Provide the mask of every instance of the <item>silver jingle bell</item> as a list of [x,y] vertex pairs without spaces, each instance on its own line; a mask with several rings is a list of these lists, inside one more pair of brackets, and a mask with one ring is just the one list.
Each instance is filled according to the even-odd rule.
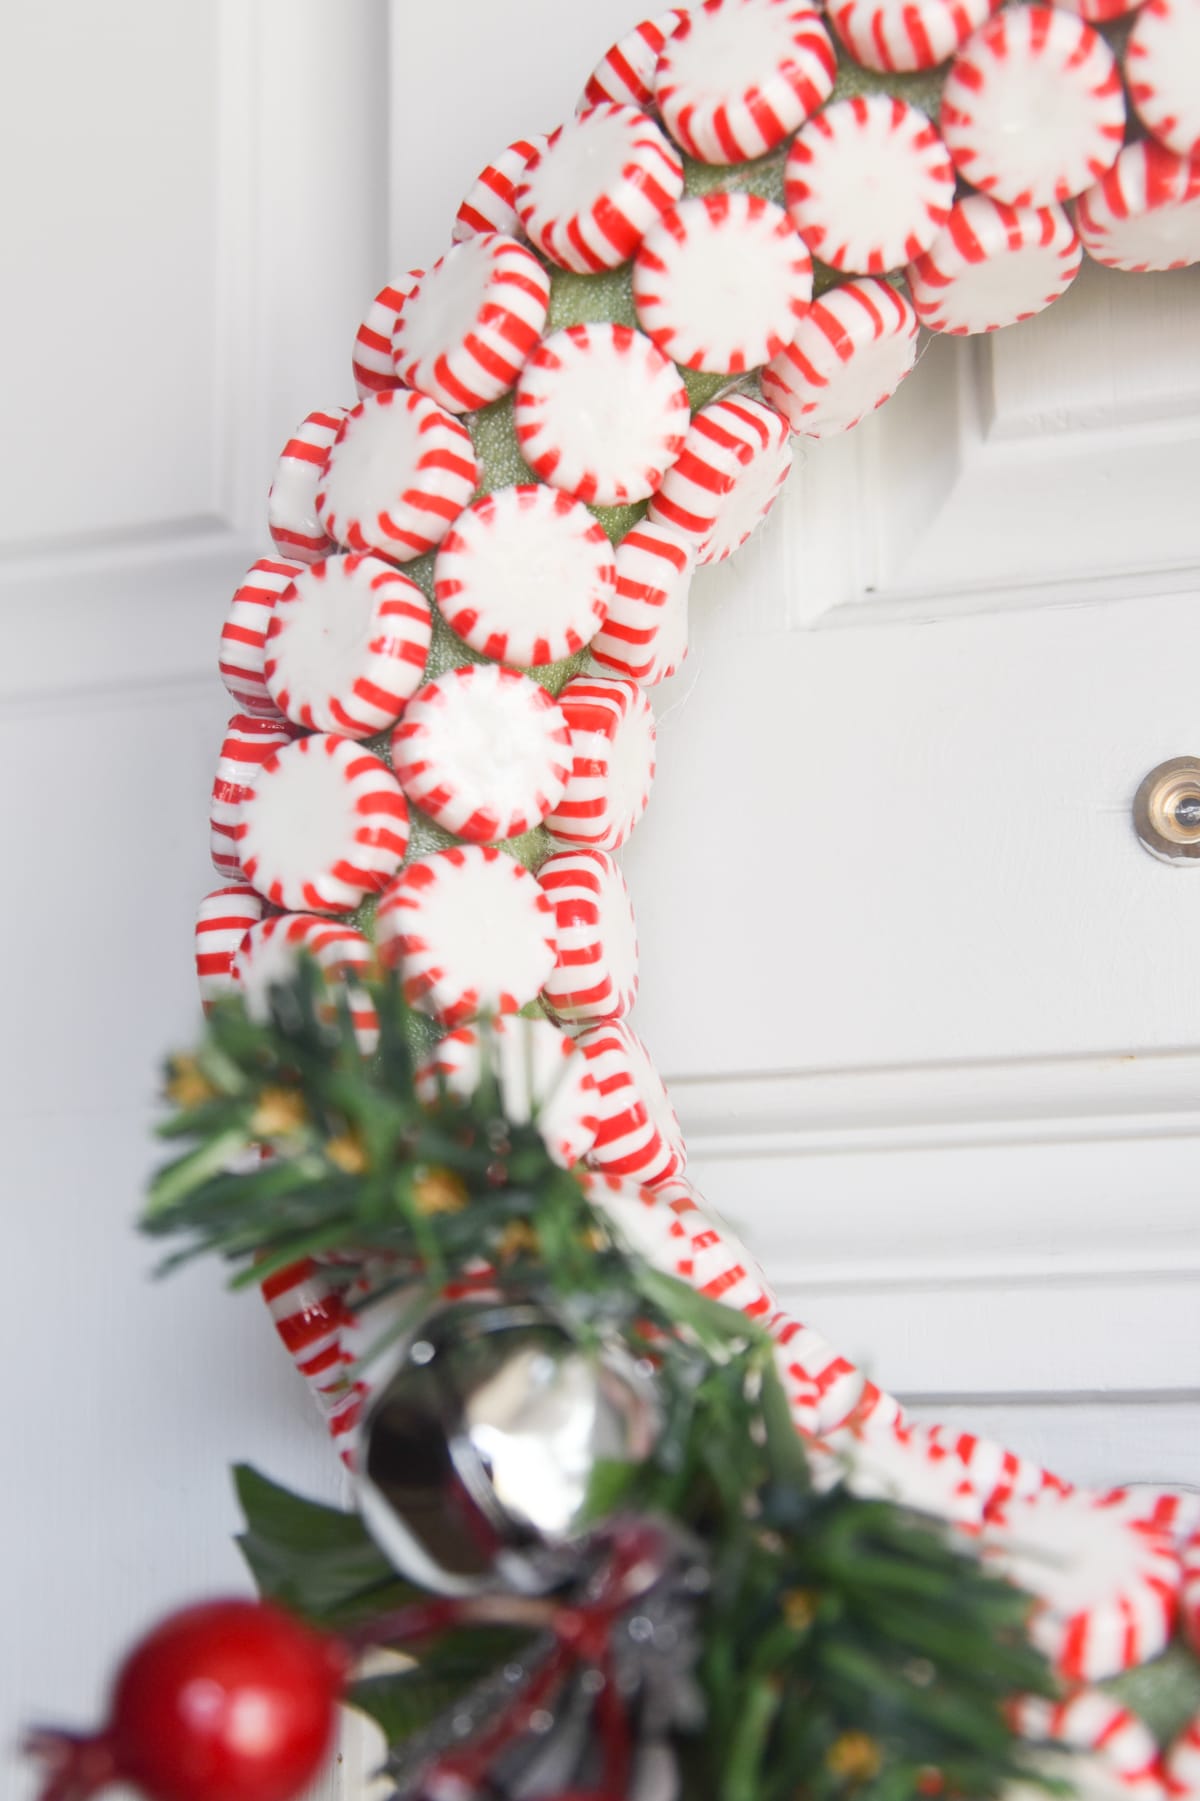
[[461,1596],[503,1588],[528,1593],[546,1593],[579,1573],[579,1540],[592,1522],[586,1515],[599,1465],[641,1463],[658,1439],[659,1417],[652,1382],[618,1341],[585,1344],[537,1303],[493,1300],[450,1303],[431,1312],[410,1337],[392,1374],[378,1385],[362,1417],[357,1446],[357,1498],[365,1525],[399,1573],[432,1592]]

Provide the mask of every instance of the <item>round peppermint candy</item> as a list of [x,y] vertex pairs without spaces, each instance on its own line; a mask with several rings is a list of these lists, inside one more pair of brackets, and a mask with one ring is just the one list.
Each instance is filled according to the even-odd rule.
[[756,195],[718,192],[684,200],[668,212],[642,243],[633,270],[633,299],[641,328],[675,362],[696,370],[738,375],[763,363],[787,341],[812,297],[812,268],[808,250],[781,208]]
[[856,1416],[823,1437],[814,1449],[814,1470],[820,1487],[843,1479],[849,1491],[864,1499],[883,1499],[975,1531],[982,1525],[983,1509],[958,1460],[932,1436],[930,1429],[878,1410],[862,1421]]
[[279,711],[266,685],[264,671],[265,643],[274,606],[304,565],[299,562],[264,558],[254,563],[234,595],[221,633],[219,670],[226,687],[237,704],[247,712],[277,717]]
[[383,762],[344,736],[318,734],[300,739],[272,755],[255,772],[234,833],[247,879],[272,903],[291,911],[344,914],[384,887],[404,858],[408,842],[408,810],[397,780]]
[[1163,271],[1200,263],[1200,156],[1181,158],[1148,139],[1128,145],[1098,184],[1080,195],[1075,207],[1075,225],[1086,251],[1096,262],[1128,272]]
[[557,1017],[572,1022],[588,1022],[624,1016],[633,1006],[638,991],[638,945],[632,904],[625,881],[612,857],[603,851],[584,849],[555,853],[540,866],[537,879],[554,906],[559,958],[543,990],[543,1001]]
[[616,550],[616,586],[606,619],[591,645],[591,660],[606,673],[628,677],[647,687],[674,675],[688,652],[688,593],[695,560],[695,544],[671,527],[645,518],[626,533]]
[[382,289],[376,297],[356,335],[353,358],[353,372],[356,390],[361,400],[373,393],[394,389],[401,384],[395,369],[392,341],[396,323],[406,297],[423,278],[424,270],[414,269]]
[[683,193],[683,170],[678,155],[653,120],[636,108],[604,102],[559,127],[526,169],[516,188],[515,205],[528,238],[553,262],[582,274],[615,267],[629,259],[648,230]]
[[1065,1495],[1043,1494],[1025,1502],[1013,1500],[994,1509],[985,1534],[985,1555],[1018,1585],[1036,1597],[1039,1604],[1030,1628],[1031,1638],[1062,1675],[1077,1682],[1105,1678],[1157,1655],[1170,1638],[1179,1600],[1180,1562],[1168,1531],[1145,1520],[1132,1518],[1106,1495],[1077,1491]]
[[405,999],[446,1026],[455,1027],[482,1013],[515,1013],[536,999],[556,960],[553,907],[528,870],[492,845],[455,847],[412,861],[388,888],[380,902],[376,926],[381,957],[401,969]]
[[767,1321],[767,1328],[776,1345],[775,1365],[787,1391],[794,1415],[811,1418],[812,1428],[824,1434],[835,1430],[852,1418],[862,1418],[874,1396],[880,1393],[861,1371],[831,1346],[821,1333],[780,1311]]
[[582,111],[606,101],[646,110],[653,106],[655,76],[658,60],[666,42],[686,17],[686,8],[673,8],[652,19],[644,20],[614,44],[597,65],[589,79],[577,110]]
[[789,150],[784,178],[788,214],[816,257],[842,272],[879,274],[909,261],[932,243],[948,218],[954,197],[955,176],[945,147],[925,112],[888,95],[854,96],[823,109],[801,130]]
[[1200,154],[1200,0],[1147,0],[1137,17],[1125,51],[1125,72],[1132,104],[1151,135],[1175,154],[1188,157]]
[[200,996],[206,1012],[218,999],[235,991],[238,983],[233,961],[246,934],[262,917],[265,904],[258,892],[248,884],[236,884],[217,889],[206,896],[198,909],[195,928],[195,963]]
[[586,1059],[571,1038],[547,1020],[505,1015],[482,1025],[462,1025],[442,1038],[432,1059],[416,1072],[416,1087],[419,1097],[431,1105],[444,1093],[469,1100],[488,1071],[498,1084],[503,1118],[516,1124],[535,1123],[554,1162],[571,1169],[592,1149],[598,1124],[596,1083]]
[[545,147],[546,138],[543,133],[514,141],[502,152],[494,164],[487,165],[460,204],[452,234],[454,242],[461,242],[479,233],[498,232],[514,235],[520,228],[515,202],[516,187],[530,161]]
[[211,795],[210,818],[210,845],[213,864],[219,874],[228,877],[241,876],[242,868],[237,836],[243,805],[252,785],[255,771],[272,755],[296,736],[294,728],[284,720],[236,714],[228,723],[218,759]]
[[[1014,1722],[1022,1739],[1071,1752],[1069,1757],[1048,1753],[1038,1759],[1038,1772],[1098,1801],[1162,1801],[1165,1791],[1158,1745],[1148,1726],[1111,1695],[1085,1687],[1058,1703],[1041,1697],[1023,1696],[1014,1706]],[[1008,1788],[1004,1794],[1025,1801],[1046,1793],[1045,1787],[1030,1783]]]
[[1064,294],[1078,274],[1083,251],[1066,213],[1056,204],[1038,208],[1014,208],[974,193],[955,205],[945,228],[929,249],[907,267],[906,276],[918,318],[927,329],[953,335],[977,334],[1000,329],[1038,313]]
[[740,394],[713,403],[707,412],[718,417],[718,429],[741,444],[739,466],[730,487],[718,498],[714,521],[698,547],[698,561],[702,564],[724,561],[742,545],[767,517],[790,471],[793,454],[786,420],[769,405]]
[[334,545],[317,519],[315,501],[322,471],[348,408],[339,407],[330,411],[310,413],[284,447],[268,497],[268,525],[273,540],[282,555],[309,564],[328,554]]
[[1097,179],[1113,164],[1124,139],[1126,108],[1119,70],[1111,50],[1091,26],[1072,14],[1043,4],[1005,7],[969,39],[954,60],[944,86],[940,114],[941,132],[956,166],[971,185],[1013,206],[1039,206],[1075,195]]
[[376,550],[395,561],[404,562],[434,550],[469,501],[480,475],[470,437],[461,422],[427,396],[402,388],[369,396],[348,413],[329,456],[317,502],[317,515],[334,542],[352,551]]
[[708,163],[726,165],[761,156],[783,141],[830,96],[836,72],[836,55],[818,13],[800,0],[709,0],[691,10],[664,46],[656,69],[656,101],[668,131],[691,156]]
[[522,673],[495,663],[452,669],[431,682],[409,702],[391,740],[394,772],[410,801],[448,831],[474,842],[492,842],[517,836],[537,826],[563,798],[571,764],[566,717],[544,689]]
[[790,344],[763,369],[760,379],[763,395],[787,421],[793,432],[816,438],[828,437],[849,429],[890,397],[916,364],[918,324],[914,309],[900,289],[875,278],[863,278],[833,287],[814,302]]
[[607,1173],[633,1179],[649,1188],[682,1172],[686,1158],[683,1137],[671,1101],[643,1043],[622,1020],[614,1020],[585,1029],[574,1040],[586,1057],[598,1091],[598,1128],[589,1163]]
[[573,655],[591,640],[606,617],[617,579],[612,549],[604,529],[582,503],[544,484],[524,484],[492,491],[463,512],[438,550],[434,596],[445,620],[462,639],[487,657],[523,666],[544,665]]
[[363,739],[392,724],[421,682],[432,639],[432,611],[422,591],[391,564],[374,554],[333,556],[300,573],[276,603],[268,632],[265,671],[268,687],[282,714],[302,727]]
[[[368,938],[345,923],[311,914],[278,914],[250,927],[235,954],[233,972],[251,1017],[261,1020],[269,1019],[271,989],[292,979],[302,954],[313,959],[332,988],[343,992],[349,1005],[356,1039],[365,1055],[371,1055],[379,1041],[378,1015],[369,995],[353,978],[369,977],[374,969],[374,950]],[[322,1011],[331,1019],[336,1018],[336,1001]]]
[[773,1311],[776,1303],[760,1268],[731,1231],[706,1211],[700,1196],[685,1177],[677,1174],[650,1187],[596,1169],[582,1176],[582,1185],[591,1205],[614,1227],[625,1245],[655,1268],[686,1283],[707,1298],[718,1301],[754,1319],[763,1319]]
[[531,358],[518,383],[515,416],[517,437],[523,457],[543,480],[588,504],[613,505],[639,501],[653,493],[682,448],[689,417],[687,390],[672,363],[645,335],[624,325],[580,323],[548,336]]
[[836,33],[852,57],[864,66],[879,71],[905,72],[933,68],[945,61],[994,10],[1001,0],[832,0],[827,13]]
[[455,414],[477,410],[509,391],[545,329],[550,289],[549,278],[536,256],[510,236],[484,232],[456,245],[428,271],[403,301],[393,335],[394,364],[403,384],[426,394]]
[[569,773],[561,799],[544,820],[549,831],[561,843],[611,851],[621,847],[645,812],[655,771],[655,725],[649,702],[636,682],[579,675],[566,684],[557,699],[569,732]]

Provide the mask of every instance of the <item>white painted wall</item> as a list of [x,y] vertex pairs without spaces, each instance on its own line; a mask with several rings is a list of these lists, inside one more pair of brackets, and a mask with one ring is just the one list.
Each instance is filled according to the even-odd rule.
[[[898,402],[850,439],[812,449],[760,545],[697,584],[693,659],[662,699],[659,790],[628,858],[645,956],[638,1024],[675,1089],[701,1185],[748,1230],[797,1308],[926,1412],[971,1421],[1085,1479],[1199,1477],[1200,1349],[1193,1320],[1200,1255],[1200,977],[1192,951],[1200,875],[1155,864],[1133,842],[1127,809],[1142,774],[1162,758],[1198,748],[1200,373],[1196,275],[1133,280],[1094,272],[1058,309],[997,341],[934,347]],[[112,1649],[185,1595],[238,1583],[225,1465],[248,1456],[314,1492],[332,1493],[337,1477],[307,1404],[253,1302],[226,1300],[211,1269],[156,1287],[129,1224],[153,1153],[147,1137],[159,1052],[194,1030],[190,913],[208,885],[204,809],[224,706],[214,647],[228,591],[263,543],[262,504],[276,448],[305,410],[350,399],[349,344],[364,303],[388,274],[440,254],[460,192],[498,147],[567,113],[591,61],[631,16],[629,0],[339,1],[64,0],[8,22],[0,166],[8,172],[0,535],[0,750],[5,782],[7,1013],[1,1087],[13,1250],[2,1326],[16,1430],[0,1512],[8,1634],[0,1676],[0,1739],[8,1751],[19,1717],[92,1713]]]

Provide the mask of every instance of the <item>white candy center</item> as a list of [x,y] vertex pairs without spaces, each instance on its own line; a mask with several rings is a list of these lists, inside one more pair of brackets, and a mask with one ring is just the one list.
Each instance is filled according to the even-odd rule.
[[761,87],[795,58],[794,30],[784,9],[744,6],[728,6],[712,14],[695,10],[691,15],[691,29],[682,37],[672,38],[669,48],[669,84],[688,88],[690,98],[718,100]]
[[560,798],[564,783],[554,778],[550,735],[563,718],[557,711],[532,704],[529,686],[508,681],[493,685],[480,681],[461,684],[448,679],[444,686],[445,703],[420,709],[425,731],[403,748],[430,766],[429,773],[452,790],[466,815],[480,808],[496,812],[502,825],[513,815],[527,813],[539,793],[552,801]]
[[276,663],[273,685],[308,699],[317,684],[323,692],[344,696],[363,672],[376,618],[376,597],[371,584],[371,573],[380,574],[386,567],[380,560],[370,559],[349,573],[346,558],[335,558],[326,563],[324,578],[303,574],[295,580],[298,599],[288,604],[280,614],[282,629],[270,644]]
[[417,294],[404,302],[397,339],[405,365],[414,359],[422,362],[461,346],[476,327],[488,293],[495,264],[486,237],[480,236],[460,244],[422,278]]
[[479,986],[481,1008],[495,1005],[503,991],[519,997],[536,995],[547,975],[551,959],[545,942],[552,932],[552,921],[533,906],[533,884],[515,880],[511,861],[505,856],[489,860],[469,855],[465,866],[447,871],[427,896],[419,914],[411,914],[412,930],[428,943],[432,959],[446,972],[449,985]]
[[276,770],[255,778],[255,798],[246,805],[244,819],[249,828],[240,848],[242,859],[259,858],[259,879],[308,877],[313,880],[349,855],[353,848],[354,819],[346,777],[337,757],[326,754],[319,739],[310,753],[294,747],[280,753]]
[[628,114],[606,115],[598,112],[565,127],[560,138],[544,154],[529,176],[530,197],[536,204],[539,215],[548,220],[563,219],[590,212],[595,203],[612,195],[634,153],[632,124]]
[[323,486],[326,510],[334,515],[341,531],[350,519],[361,519],[370,532],[382,514],[394,509],[411,483],[421,454],[420,416],[403,405],[368,403],[363,413],[351,420],[345,436],[334,451]]
[[561,641],[571,631],[586,641],[593,635],[599,617],[594,603],[605,603],[613,585],[601,579],[612,558],[605,547],[588,537],[593,518],[584,510],[565,512],[539,504],[521,504],[508,489],[499,495],[494,510],[461,516],[456,529],[466,549],[454,569],[464,586],[451,605],[478,610],[481,622],[471,638],[481,638],[481,628],[514,638],[507,654],[518,662],[536,637]]

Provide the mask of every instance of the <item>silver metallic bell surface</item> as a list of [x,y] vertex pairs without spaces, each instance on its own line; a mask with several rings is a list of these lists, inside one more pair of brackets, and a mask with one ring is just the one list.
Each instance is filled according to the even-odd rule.
[[473,1594],[504,1587],[528,1593],[546,1592],[575,1575],[586,1510],[598,1464],[642,1462],[654,1447],[660,1423],[652,1383],[619,1342],[583,1346],[563,1323],[532,1302],[487,1300],[446,1304],[429,1315],[410,1337],[391,1376],[381,1381],[367,1407],[358,1436],[356,1495],[367,1528],[398,1571],[422,1587],[448,1595]]

